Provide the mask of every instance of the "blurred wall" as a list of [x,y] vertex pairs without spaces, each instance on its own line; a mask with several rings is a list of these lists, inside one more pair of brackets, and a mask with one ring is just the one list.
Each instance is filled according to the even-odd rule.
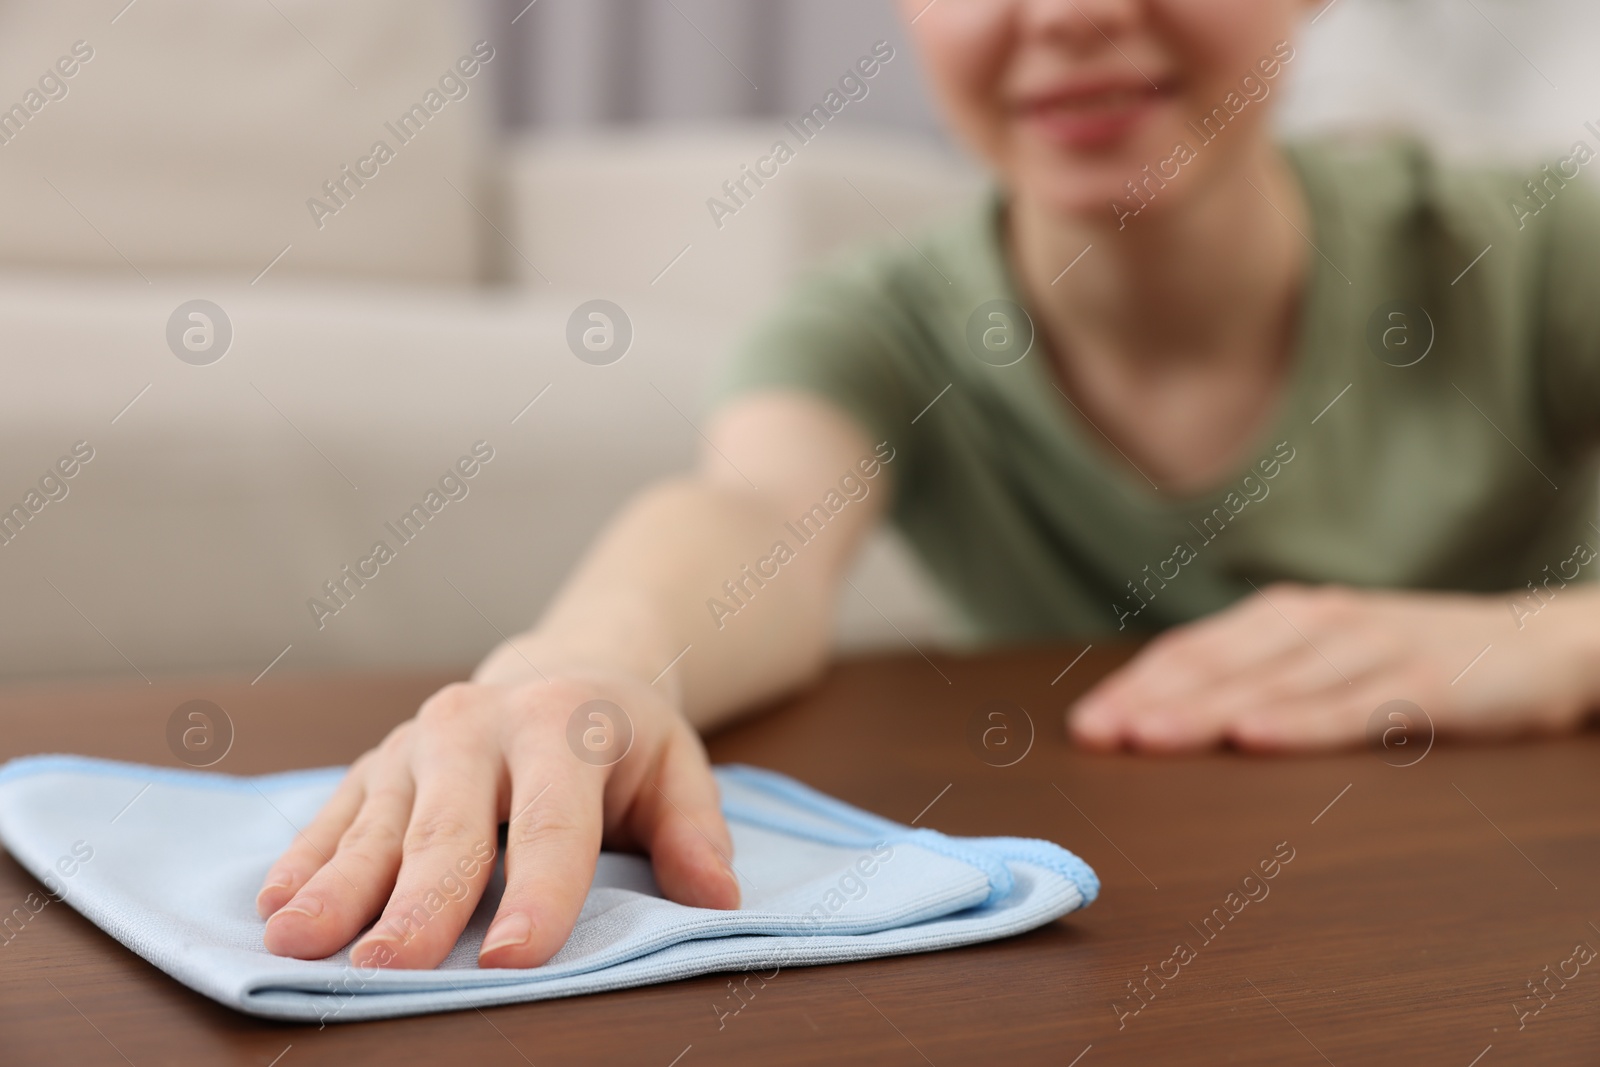
[[[486,18],[515,22],[515,54],[502,72],[502,116],[509,126],[563,130],[613,124],[658,123],[784,115],[802,108],[863,48],[882,38],[902,49],[905,37],[892,0],[536,0],[484,0]],[[1293,132],[1351,125],[1412,128],[1447,151],[1465,155],[1532,155],[1570,144],[1586,120],[1600,117],[1600,67],[1589,54],[1600,35],[1600,6],[1592,0],[1338,0],[1308,11],[1298,74],[1281,120]],[[880,80],[860,109],[858,121],[943,137],[919,75]]]
[[[853,61],[879,40],[889,40],[902,55],[909,55],[898,17],[889,0],[537,0],[490,0],[489,18],[516,19],[516,55],[503,74],[504,117],[510,126],[565,130],[605,124],[654,123],[776,116],[810,107]],[[918,77],[881,78],[868,99],[852,106],[863,121],[937,134],[937,123]]]

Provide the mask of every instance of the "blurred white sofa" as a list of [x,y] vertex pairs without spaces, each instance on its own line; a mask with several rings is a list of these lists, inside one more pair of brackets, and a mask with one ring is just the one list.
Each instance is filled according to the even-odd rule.
[[[495,40],[449,4],[358,0],[335,6],[292,0],[241,10],[193,1],[82,3],[0,5],[0,70],[47,73],[82,40],[95,53],[0,145],[0,507],[26,512],[0,531],[0,677],[95,672],[245,671],[470,664],[499,637],[531,622],[597,527],[638,486],[692,461],[708,366],[799,270],[849,243],[910,230],[974,192],[974,173],[930,148],[830,128],[719,229],[704,202],[784,131],[769,126],[497,144],[490,131],[492,59],[404,145],[318,229],[305,202],[349,165],[481,41]],[[950,617],[894,541],[878,539],[855,576],[872,605],[850,594],[841,607],[839,641],[850,646],[953,638]],[[593,297],[621,305],[635,329],[627,356],[605,367],[579,361],[565,342],[569,315]],[[227,354],[206,366],[180,359],[167,340],[174,310],[194,298],[215,302],[232,328]],[[481,440],[494,455],[405,546],[386,531]],[[341,576],[383,537],[397,554],[359,588]],[[348,605],[319,624],[307,602],[343,580]],[[82,441],[93,459],[56,467]]]

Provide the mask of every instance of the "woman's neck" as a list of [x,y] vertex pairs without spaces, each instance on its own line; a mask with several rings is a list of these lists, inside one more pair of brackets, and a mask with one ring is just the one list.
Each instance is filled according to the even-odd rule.
[[[1268,148],[1159,211],[1144,211],[1119,230],[1112,220],[1096,227],[1049,214],[1023,196],[1015,198],[1007,215],[1010,260],[1059,385],[1079,412],[1151,483],[1178,490],[1201,490],[1236,469],[1280,407],[1292,353],[1292,336],[1310,263],[1308,208],[1297,179],[1277,149]],[[1070,271],[1061,271],[1090,244],[1092,248]]]
[[[1276,147],[1267,145],[1229,171],[1209,176],[1209,184],[1167,211],[1144,211],[1119,230],[1112,219],[1092,223],[1064,218],[1023,195],[1012,198],[1006,222],[1012,268],[1059,360],[1112,359],[1151,371],[1173,364],[1260,362],[1282,356],[1266,338],[1280,337],[1303,286],[1312,252],[1302,235],[1310,232],[1304,195],[1287,161]],[[1089,246],[1093,246],[1069,272],[1061,271]]]

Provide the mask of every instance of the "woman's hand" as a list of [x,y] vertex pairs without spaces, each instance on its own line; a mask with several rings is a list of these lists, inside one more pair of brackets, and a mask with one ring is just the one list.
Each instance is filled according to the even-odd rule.
[[1187,750],[1227,741],[1254,750],[1291,750],[1353,745],[1363,740],[1372,712],[1390,700],[1403,699],[1419,705],[1442,735],[1495,735],[1572,730],[1600,703],[1600,591],[1574,586],[1545,593],[1546,607],[1527,595],[1523,611],[1513,611],[1512,597],[1384,592],[1279,584],[1264,588],[1223,612],[1158,636],[1127,665],[1095,686],[1069,712],[1069,731],[1079,743],[1100,749],[1124,745],[1153,750]]
[[571,933],[590,886],[602,843],[650,852],[657,884],[669,899],[698,907],[737,908],[740,888],[731,868],[731,843],[702,744],[670,700],[632,676],[571,670],[540,680],[451,684],[429,699],[416,715],[356,762],[323,810],[269,870],[256,905],[267,922],[264,943],[275,954],[307,959],[331,956],[378,916],[350,954],[355,966],[434,968],[454,946],[493,872],[499,825],[508,821],[505,893],[479,954],[482,967],[537,967],[558,951]]

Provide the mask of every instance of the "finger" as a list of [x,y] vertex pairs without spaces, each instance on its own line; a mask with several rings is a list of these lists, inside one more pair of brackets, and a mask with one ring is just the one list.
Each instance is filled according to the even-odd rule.
[[579,761],[549,730],[524,730],[512,744],[510,805],[505,859],[506,889],[480,950],[481,967],[530,967],[542,965],[563,946],[574,927],[593,880],[602,837],[604,789],[609,770]]
[[685,729],[669,740],[654,780],[647,780],[641,797],[634,832],[650,851],[657,884],[668,898],[690,906],[733,910],[739,906],[741,893],[733,862],[732,838],[721,810],[717,785],[699,739]]
[[1093,687],[1068,709],[1068,730],[1079,743],[1094,748],[1118,747],[1129,739],[1131,722],[1139,713],[1191,701],[1196,693],[1215,682],[1214,665],[1207,664],[1191,643],[1157,639],[1158,643],[1146,647],[1128,663]]
[[1371,712],[1392,696],[1392,690],[1359,688],[1354,692],[1334,692],[1283,704],[1269,711],[1259,711],[1241,715],[1227,727],[1228,737],[1241,748],[1254,751],[1271,752],[1318,750],[1353,746],[1363,741]]
[[393,892],[376,924],[350,951],[355,965],[422,969],[435,967],[451,952],[491,877],[498,833],[498,802],[505,763],[485,734],[474,736],[466,718],[457,714],[448,726],[434,727],[436,741],[424,733],[415,755],[416,798],[404,836],[401,861]]
[[1284,707],[1322,699],[1337,699],[1344,696],[1345,681],[1331,674],[1320,659],[1303,644],[1241,674],[1219,679],[1180,700],[1158,701],[1128,710],[1123,731],[1133,747],[1153,751],[1185,751],[1216,745],[1227,738],[1229,726],[1244,716],[1269,715]]
[[336,790],[306,829],[298,833],[292,843],[269,869],[256,899],[257,914],[265,920],[287,903],[328,860],[337,847],[338,840],[355,818],[365,795],[363,780],[366,769],[366,761],[358,761],[345,776]]
[[1181,747],[1190,743],[1169,709],[1193,703],[1206,691],[1234,677],[1263,670],[1304,644],[1291,627],[1286,627],[1263,599],[1254,598],[1214,616],[1166,633],[1144,648],[1133,660],[1092,688],[1069,711],[1068,727],[1076,741],[1089,747],[1114,747],[1130,739],[1133,718],[1150,714],[1153,733],[1160,735],[1170,723],[1175,733],[1173,743]]
[[1157,698],[1181,695],[1201,684],[1247,670],[1281,655],[1301,642],[1292,628],[1286,626],[1267,600],[1260,596],[1252,596],[1217,614],[1176,628],[1162,635],[1103,684],[1109,692],[1134,692],[1143,697]]
[[378,912],[393,886],[400,861],[401,844],[412,806],[413,788],[410,771],[403,761],[393,758],[374,763],[360,810],[341,838],[329,862],[316,871],[295,896],[269,919],[264,934],[265,946],[273,954],[304,959],[322,959],[341,949]]

